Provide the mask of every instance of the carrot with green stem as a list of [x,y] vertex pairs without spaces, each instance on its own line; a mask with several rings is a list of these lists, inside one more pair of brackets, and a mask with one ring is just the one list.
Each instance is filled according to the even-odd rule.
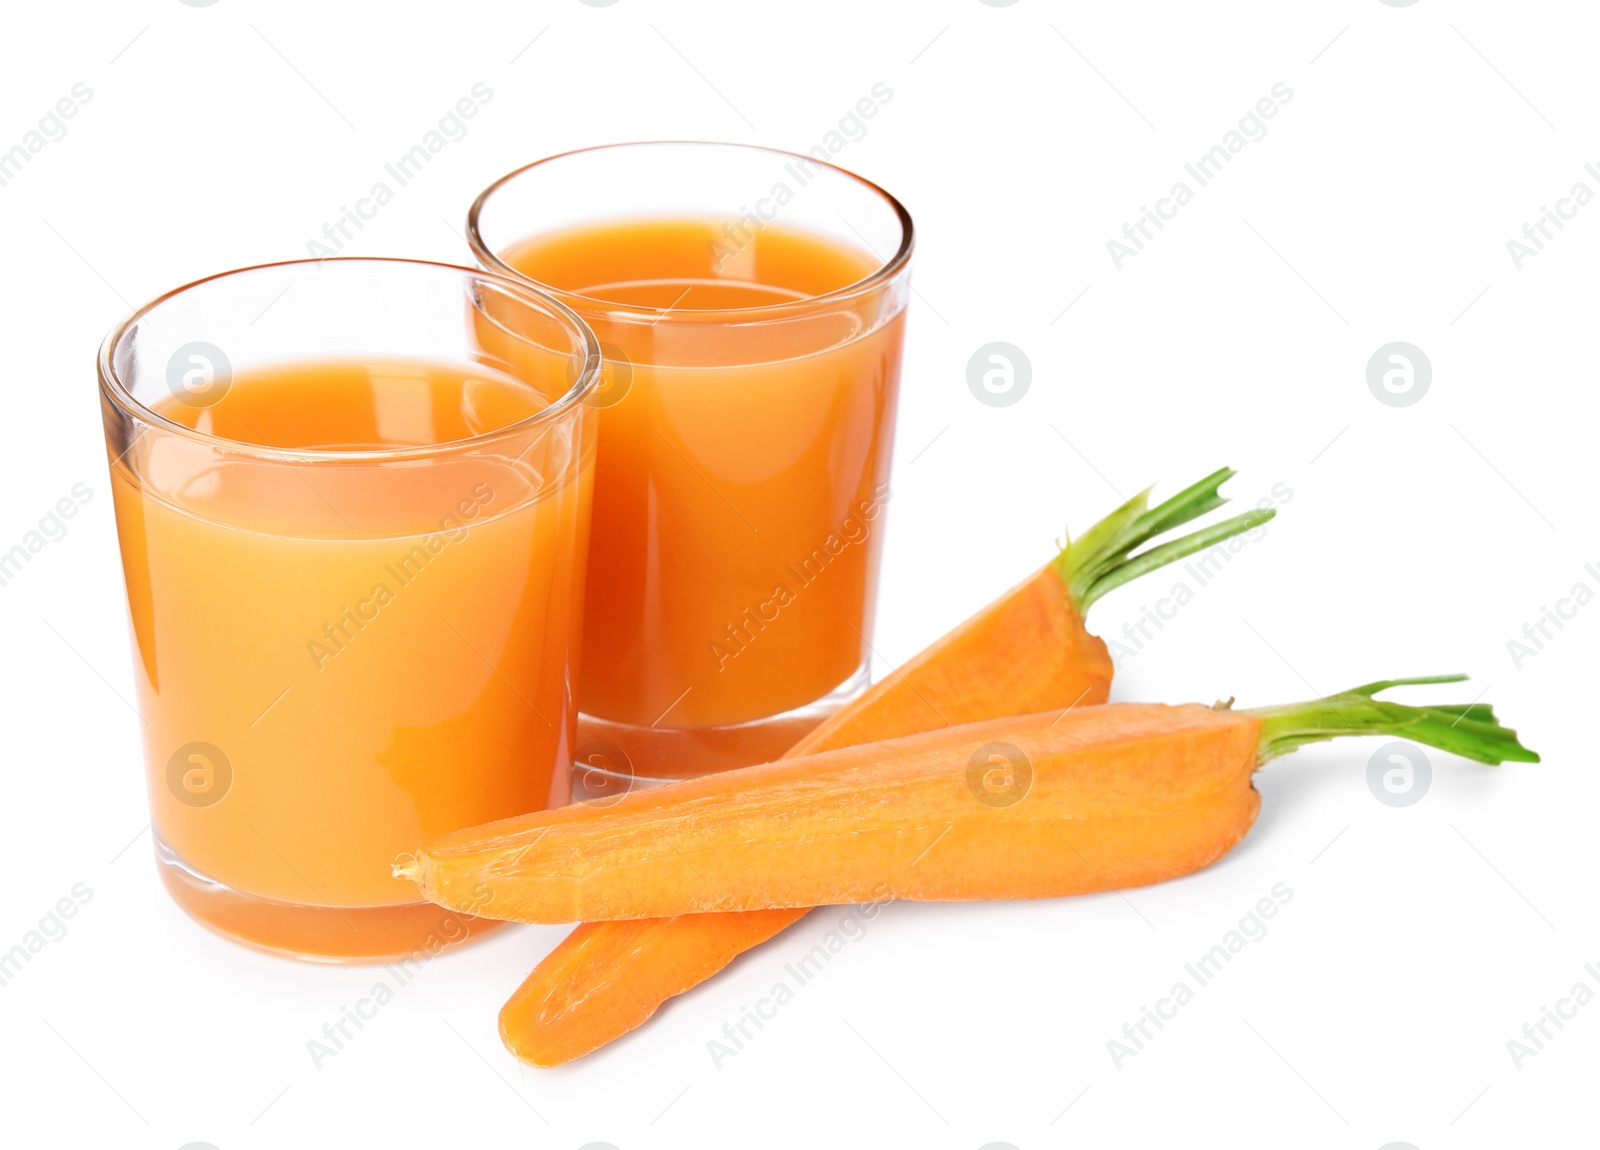
[[[1047,565],[960,625],[813,730],[789,755],[806,754],[994,717],[1099,704],[1107,700],[1114,666],[1103,642],[1085,629],[1083,616],[1098,598],[1133,579],[1261,526],[1274,516],[1271,510],[1256,510],[1170,540],[1161,537],[1225,504],[1218,490],[1235,472],[1223,468],[1152,508],[1144,491],[1065,546]],[[587,1053],[644,1023],[663,1002],[710,977],[736,957],[804,916],[804,907],[739,914],[697,914],[643,921],[582,923],[539,964],[501,1012],[501,1035],[512,1052],[535,1065],[557,1065]]]
[[1270,509],[1258,509],[1145,548],[1161,536],[1226,504],[1218,489],[1236,472],[1224,467],[1150,509],[1148,489],[1123,504],[1074,541],[1069,541],[1047,565],[929,646],[819,726],[787,752],[785,758],[983,719],[1107,701],[1114,666],[1103,640],[1085,630],[1084,616],[1102,596],[1141,576],[1265,525],[1276,513]]
[[580,804],[443,836],[419,855],[412,873],[432,901],[466,908],[484,883],[494,890],[496,913],[527,922],[646,918],[709,912],[745,912],[882,899],[961,900],[1044,898],[1145,885],[1197,871],[1228,853],[1252,825],[1261,802],[1251,778],[1261,765],[1311,742],[1349,735],[1399,735],[1485,763],[1538,760],[1485,706],[1416,707],[1378,700],[1376,694],[1394,686],[1461,681],[1464,675],[1377,682],[1310,702],[1250,711],[1196,705],[1116,704],[979,722],[716,774],[628,795],[604,810]]

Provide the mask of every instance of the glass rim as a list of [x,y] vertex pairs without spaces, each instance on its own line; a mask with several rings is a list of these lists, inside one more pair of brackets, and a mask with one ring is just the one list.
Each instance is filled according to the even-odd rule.
[[[198,278],[167,291],[138,306],[110,329],[97,351],[97,369],[101,394],[125,415],[179,437],[230,453],[291,462],[357,462],[374,463],[421,458],[486,445],[566,413],[595,390],[603,379],[602,356],[597,336],[578,313],[530,280],[500,274],[494,270],[402,257],[351,256],[285,260],[242,266]],[[398,265],[446,271],[488,282],[541,309],[570,328],[581,337],[583,365],[571,387],[532,414],[496,430],[438,443],[366,450],[353,449],[281,448],[212,434],[170,419],[137,398],[116,368],[114,354],[139,322],[172,299],[215,281],[257,272],[303,269],[330,263],[341,265]]]
[[[668,139],[629,141],[571,149],[524,164],[493,181],[474,200],[467,214],[466,239],[475,256],[488,271],[518,279],[561,301],[606,314],[610,318],[636,317],[650,323],[679,321],[704,322],[752,322],[803,313],[814,308],[869,293],[897,276],[908,264],[916,240],[912,216],[899,199],[878,184],[850,170],[811,155],[761,145],[712,140]],[[880,264],[873,272],[841,288],[795,300],[739,308],[677,309],[618,303],[562,289],[519,272],[490,249],[481,232],[480,218],[489,200],[497,191],[531,170],[572,157],[604,151],[653,148],[701,147],[744,151],[794,159],[824,167],[873,192],[889,206],[901,225],[901,241],[896,251],[886,259],[873,254]]]

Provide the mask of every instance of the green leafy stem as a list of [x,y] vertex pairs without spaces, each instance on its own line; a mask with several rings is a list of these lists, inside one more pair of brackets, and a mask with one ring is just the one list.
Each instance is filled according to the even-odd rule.
[[1313,701],[1251,710],[1262,722],[1258,755],[1262,763],[1308,744],[1346,736],[1385,734],[1398,736],[1481,762],[1496,765],[1506,761],[1538,762],[1540,756],[1520,743],[1515,731],[1500,724],[1489,704],[1479,703],[1439,706],[1412,706],[1376,699],[1377,694],[1396,687],[1465,681],[1465,674],[1386,680],[1371,683]]
[[1052,563],[1081,614],[1103,595],[1150,572],[1267,523],[1276,513],[1270,509],[1255,510],[1139,551],[1157,537],[1210,512],[1228,502],[1218,490],[1236,472],[1224,467],[1152,508],[1148,506],[1150,488],[1133,497],[1077,538],[1066,543]]

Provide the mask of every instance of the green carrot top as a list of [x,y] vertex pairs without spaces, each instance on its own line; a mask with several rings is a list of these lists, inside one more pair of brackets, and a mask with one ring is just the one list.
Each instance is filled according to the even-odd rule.
[[1252,511],[1134,553],[1156,537],[1208,513],[1229,501],[1219,494],[1219,487],[1237,472],[1224,467],[1152,508],[1148,507],[1150,488],[1137,494],[1061,549],[1051,564],[1066,585],[1069,593],[1081,614],[1105,594],[1145,574],[1266,523],[1276,514],[1270,509]]
[[1540,762],[1538,754],[1519,743],[1516,731],[1501,725],[1488,703],[1416,707],[1377,699],[1375,695],[1395,687],[1465,681],[1466,674],[1449,675],[1376,681],[1316,700],[1251,710],[1262,722],[1258,756],[1261,763],[1291,752],[1304,745],[1350,735],[1391,734],[1495,766],[1506,761]]

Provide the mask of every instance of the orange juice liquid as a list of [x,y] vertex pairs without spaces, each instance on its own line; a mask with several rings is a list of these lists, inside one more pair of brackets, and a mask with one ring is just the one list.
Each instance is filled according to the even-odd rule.
[[[549,435],[518,459],[533,433],[501,453],[442,449],[427,458],[372,464],[262,462],[153,432],[137,478],[126,459],[113,464],[113,487],[130,602],[153,822],[169,888],[201,921],[258,946],[330,956],[388,956],[408,952],[431,933],[465,935],[477,927],[418,903],[415,885],[390,877],[390,862],[432,835],[564,801],[574,722],[568,632],[579,611],[591,465],[576,441]],[[158,414],[226,439],[278,447],[365,452],[454,441],[506,427],[545,408],[552,397],[490,368],[396,360],[303,363],[239,374],[222,400],[204,409],[164,403]]]
[[[613,364],[600,432],[584,629],[585,669],[579,698],[584,715],[641,729],[716,728],[762,720],[807,706],[850,680],[863,667],[873,611],[900,365],[904,311],[879,292],[752,319],[717,311],[799,303],[855,284],[880,266],[875,255],[821,235],[769,222],[748,240],[728,234],[721,219],[677,218],[610,221],[532,237],[501,253],[504,261],[529,278],[591,300],[576,304],[611,356],[627,358],[621,377]],[[774,757],[805,728],[780,731],[771,746],[752,744],[735,753],[746,761]],[[621,317],[605,303],[671,309],[650,323]]]

